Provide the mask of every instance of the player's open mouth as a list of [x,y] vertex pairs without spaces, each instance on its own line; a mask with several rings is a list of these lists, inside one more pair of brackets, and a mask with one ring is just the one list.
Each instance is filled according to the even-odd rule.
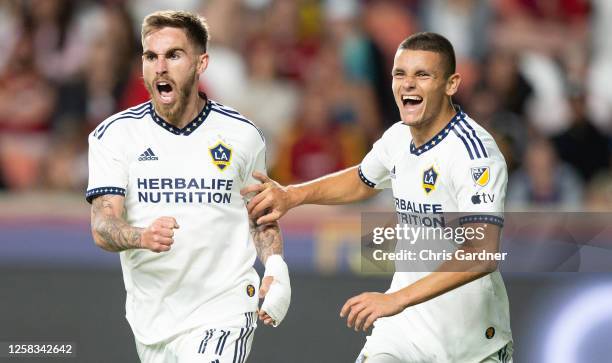
[[174,101],[174,91],[172,86],[169,82],[163,81],[158,81],[155,85],[159,95],[160,100],[164,103],[166,104],[170,103]]
[[423,102],[423,98],[419,96],[413,95],[402,95],[401,98],[402,104],[405,106],[416,106],[422,103]]

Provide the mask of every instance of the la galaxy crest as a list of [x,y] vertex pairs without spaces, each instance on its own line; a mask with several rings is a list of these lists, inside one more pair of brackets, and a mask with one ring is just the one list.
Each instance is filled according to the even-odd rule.
[[471,169],[471,175],[474,182],[475,183],[479,186],[483,187],[487,185],[490,179],[490,171],[489,167],[474,167],[472,168]]
[[208,149],[210,153],[212,159],[212,163],[221,171],[223,171],[230,166],[232,157],[232,149],[228,146],[219,141],[218,143]]
[[434,190],[435,190],[436,184],[438,178],[438,174],[436,170],[435,170],[433,166],[431,166],[431,167],[424,171],[423,174],[422,186],[426,194],[428,194]]

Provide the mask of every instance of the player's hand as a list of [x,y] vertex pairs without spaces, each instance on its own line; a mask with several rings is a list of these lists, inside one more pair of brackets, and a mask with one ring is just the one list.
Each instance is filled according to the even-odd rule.
[[340,314],[342,318],[347,317],[347,327],[354,327],[355,332],[360,330],[367,331],[378,318],[395,315],[401,312],[405,308],[390,294],[385,294],[373,292],[366,292],[352,298],[347,301],[342,308]]
[[264,275],[261,286],[259,296],[264,299],[258,314],[259,318],[267,325],[278,326],[284,318],[289,308],[291,297],[291,289],[288,269],[286,264],[280,255],[272,255],[267,258]]
[[[264,299],[274,279],[272,276],[267,276],[262,279],[262,281],[259,292],[259,298]],[[263,321],[264,325],[273,326],[273,320],[266,312],[262,310],[258,310],[259,320]]]
[[279,219],[292,207],[287,189],[275,181],[263,174],[258,172],[253,172],[253,177],[261,182],[261,184],[253,184],[241,189],[240,193],[244,197],[252,193],[258,193],[248,202],[247,207],[250,218],[256,221],[257,225],[261,225],[275,221]]
[[174,217],[160,217],[151,223],[151,225],[144,229],[141,234],[141,247],[145,248],[157,253],[162,252],[169,251],[174,241],[173,237],[174,235],[174,229],[180,228]]

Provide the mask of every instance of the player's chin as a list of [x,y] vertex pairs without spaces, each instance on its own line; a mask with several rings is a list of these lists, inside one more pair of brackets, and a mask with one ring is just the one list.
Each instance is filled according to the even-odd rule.
[[154,97],[156,98],[153,98],[155,109],[159,111],[162,114],[166,116],[173,113],[173,112],[177,107],[177,100],[173,100],[169,103],[168,100],[163,100],[158,97]]
[[402,115],[402,121],[405,125],[410,126],[417,126],[421,124],[422,117],[415,117],[411,115],[409,116]]

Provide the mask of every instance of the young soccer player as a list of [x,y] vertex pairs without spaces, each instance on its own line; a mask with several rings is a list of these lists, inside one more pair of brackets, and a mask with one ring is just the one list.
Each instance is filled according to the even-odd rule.
[[[457,91],[461,79],[455,70],[455,57],[452,45],[446,38],[434,33],[417,33],[404,40],[400,45],[394,58],[392,89],[402,119],[386,131],[359,165],[303,184],[283,187],[263,175],[255,174],[262,183],[242,189],[244,194],[259,192],[249,203],[249,212],[263,224],[278,219],[291,208],[304,204],[344,204],[369,198],[384,188],[392,188],[398,213],[419,216],[419,210],[430,213],[463,212],[462,224],[483,230],[482,246],[498,246],[507,180],[507,173],[505,161],[491,135],[453,103],[451,98]],[[366,363],[397,362],[488,362],[511,362],[512,344],[507,293],[496,265],[488,261],[475,261],[475,271],[435,272],[396,272],[387,293],[364,293],[348,300],[341,310],[341,316],[346,317],[348,326],[366,330],[374,323],[374,328],[357,360]]]

